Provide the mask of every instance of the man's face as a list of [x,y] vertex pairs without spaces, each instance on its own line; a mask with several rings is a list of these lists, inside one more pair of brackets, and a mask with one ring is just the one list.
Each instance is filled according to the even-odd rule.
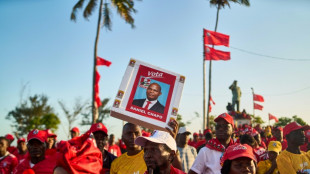
[[243,157],[242,158],[238,158],[232,161],[232,162],[229,174],[255,174],[256,172],[255,164],[253,160],[249,158]]
[[180,134],[178,134],[179,145],[182,147],[188,143],[189,137],[189,133],[185,133],[187,132]]
[[162,94],[161,91],[160,86],[156,84],[151,84],[147,89],[146,96],[147,94],[147,99],[151,101],[156,100],[157,100],[158,97]]
[[74,131],[71,131],[71,138],[77,137],[78,135],[78,133]]
[[154,173],[159,173],[160,170],[166,169],[171,166],[169,165],[171,164],[170,160],[172,160],[172,158],[171,153],[170,153],[164,149],[163,144],[154,143],[149,141],[147,141],[144,148],[144,158],[146,165],[148,169],[153,169],[154,171]]
[[46,151],[45,144],[40,141],[36,139],[31,139],[28,143],[27,145],[28,151],[31,157],[35,157],[36,158],[41,157],[45,155],[45,149]]
[[216,124],[216,136],[218,139],[222,139],[227,140],[230,136],[231,138],[232,132],[232,125],[228,123],[223,119],[220,119]]
[[289,138],[286,140],[297,146],[299,146],[305,144],[306,140],[306,138],[303,130],[301,129],[297,129],[299,130],[295,130],[289,133]]
[[129,125],[125,127],[122,134],[122,139],[125,144],[127,148],[128,149],[132,150],[136,150],[140,148],[140,146],[135,144],[134,141],[138,136],[141,136],[141,130],[139,126],[137,125]]
[[103,151],[105,146],[106,146],[108,141],[108,137],[104,132],[100,131],[95,131],[97,132],[93,132],[94,137],[96,141],[97,146],[101,152],[102,151]]
[[23,142],[23,141],[19,143],[17,147],[19,150],[20,151],[24,152],[25,150],[26,152],[27,148],[26,142]]
[[276,141],[282,141],[283,139],[283,132],[281,130],[277,129],[276,128],[273,132],[274,137],[278,140]]
[[8,145],[8,141],[4,140],[6,139],[1,139],[0,142],[0,154],[4,155],[6,153]]

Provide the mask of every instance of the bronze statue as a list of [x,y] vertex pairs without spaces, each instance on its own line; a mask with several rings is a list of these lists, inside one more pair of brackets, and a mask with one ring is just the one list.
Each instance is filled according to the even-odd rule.
[[231,86],[229,88],[232,92],[232,107],[234,111],[235,109],[235,105],[237,105],[237,111],[238,113],[240,108],[240,104],[241,92],[240,87],[237,86],[237,81],[235,80]]

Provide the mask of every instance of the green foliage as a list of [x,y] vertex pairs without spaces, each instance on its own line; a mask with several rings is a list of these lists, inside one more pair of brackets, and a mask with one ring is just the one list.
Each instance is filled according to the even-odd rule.
[[290,123],[294,121],[303,126],[308,124],[301,118],[296,115],[295,115],[293,116],[292,117],[292,118],[285,117],[281,117],[277,120],[279,120],[279,122],[275,123],[275,126],[281,126],[283,127]]
[[[102,104],[98,109],[98,118],[96,122],[98,123],[100,122],[104,122],[102,121],[110,116],[110,106],[109,108],[108,103],[110,100],[109,98],[105,98],[102,100]],[[80,114],[83,115],[83,119],[82,120],[81,125],[90,125],[92,124],[91,120],[90,116],[91,118],[91,106],[88,106],[87,109],[89,112]]]
[[42,130],[46,129],[50,129],[55,132],[58,128],[59,123],[60,125],[60,121],[57,115],[53,112],[53,108],[47,103],[48,101],[48,97],[44,95],[35,95],[29,97],[28,100],[21,101],[20,105],[16,106],[14,110],[10,111],[6,117],[6,119],[11,120],[12,120],[13,124],[12,125],[15,130],[15,132],[18,136],[22,136],[26,135],[32,130],[36,128]]
[[275,126],[279,126],[283,127],[287,125],[288,123],[292,122],[292,119],[287,117],[281,117],[277,120],[279,120],[276,124],[275,122]]
[[307,125],[307,123],[296,115],[295,115],[291,118],[293,118],[293,121],[295,121],[301,125],[303,126]]
[[66,118],[67,118],[68,122],[68,127],[70,131],[71,129],[73,124],[78,118],[78,117],[83,111],[86,106],[86,103],[81,103],[81,100],[77,98],[75,101],[75,104],[72,110],[73,111],[69,111],[69,110],[64,103],[65,102],[59,101],[58,102],[64,113]]
[[250,115],[252,119],[252,124],[254,125],[261,124],[265,123],[261,117],[259,116]]
[[[112,14],[110,8],[110,6],[114,7],[119,15],[120,15],[120,17],[124,19],[126,23],[130,24],[133,29],[134,27],[134,19],[132,16],[133,13],[136,13],[136,10],[134,8],[134,1],[132,0],[110,0],[109,4],[106,0],[105,2],[102,9],[100,9],[102,14],[103,20],[99,22],[101,23],[102,21],[102,26],[108,29],[109,30],[111,30],[111,24],[112,26],[111,18]],[[83,14],[84,19],[88,19],[97,8],[96,8],[99,1],[101,5],[102,1],[103,0],[89,0],[89,1],[85,8]],[[71,20],[76,21],[77,12],[83,8],[83,3],[84,5],[85,0],[78,0],[78,1],[73,8],[71,14]]]
[[218,4],[220,8],[224,8],[226,6],[230,7],[230,2],[232,2],[247,6],[250,6],[249,0],[210,0],[210,5],[213,6],[218,6]]

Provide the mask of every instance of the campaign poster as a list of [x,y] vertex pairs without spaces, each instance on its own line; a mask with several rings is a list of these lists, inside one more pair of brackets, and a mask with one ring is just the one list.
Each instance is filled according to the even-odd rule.
[[185,76],[157,67],[135,59],[131,59],[129,62],[119,89],[113,104],[110,115],[117,118],[152,129],[165,130],[171,118],[175,120],[179,109],[179,105],[185,80]]
[[134,82],[133,89],[131,92],[127,105],[126,110],[140,115],[146,117],[157,120],[162,122],[166,122],[168,110],[170,105],[172,93],[174,88],[174,84],[176,79],[176,76],[142,65],[140,65],[136,78]]

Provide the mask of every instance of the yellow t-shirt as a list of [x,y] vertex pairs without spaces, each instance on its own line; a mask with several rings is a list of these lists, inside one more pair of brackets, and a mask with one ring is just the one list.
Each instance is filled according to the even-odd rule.
[[110,174],[143,174],[147,169],[145,162],[143,158],[144,154],[144,152],[143,150],[136,155],[132,156],[129,156],[128,157],[127,152],[123,154],[119,157],[114,160],[111,165]]
[[296,174],[297,171],[302,170],[307,171],[309,174],[310,172],[310,151],[308,151],[308,153],[301,151],[301,154],[297,154],[291,153],[286,150],[282,151],[277,158],[277,167],[281,174]]
[[[257,174],[264,174],[271,168],[272,164],[272,163],[269,159],[267,160],[261,161],[258,163],[258,167]],[[272,174],[278,174],[278,168],[276,168],[273,172]]]

